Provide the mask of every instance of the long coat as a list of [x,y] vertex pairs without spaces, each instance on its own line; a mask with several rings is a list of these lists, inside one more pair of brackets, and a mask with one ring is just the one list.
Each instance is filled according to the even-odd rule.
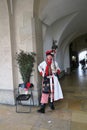
[[[52,63],[51,67],[52,71],[52,75],[54,82],[54,101],[61,99],[63,99],[63,95],[61,87],[58,79],[56,75],[55,77],[53,65]],[[47,64],[46,65],[46,61],[41,62],[38,66],[38,70],[41,74],[42,73],[43,78],[44,77]],[[55,60],[55,65],[57,69],[60,69],[56,61]],[[50,85],[51,85],[51,84],[50,83]]]

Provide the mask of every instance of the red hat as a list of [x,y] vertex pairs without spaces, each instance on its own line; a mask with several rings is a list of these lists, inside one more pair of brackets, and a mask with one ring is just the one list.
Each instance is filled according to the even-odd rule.
[[49,55],[54,56],[55,51],[53,50],[47,50],[46,52],[46,56]]

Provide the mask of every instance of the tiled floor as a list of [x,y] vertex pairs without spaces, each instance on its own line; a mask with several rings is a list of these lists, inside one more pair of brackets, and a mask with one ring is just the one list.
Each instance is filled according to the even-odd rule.
[[59,101],[55,102],[55,106],[56,108],[54,111],[50,110],[49,106],[46,107],[46,113],[44,114],[37,113],[37,111],[38,107],[33,107],[31,113],[16,113],[15,110],[15,106],[1,105],[0,106],[0,130],[87,130],[87,74],[86,74],[87,72],[83,73],[82,70],[79,73],[75,71],[70,75],[63,77],[60,81],[64,95],[64,99]]

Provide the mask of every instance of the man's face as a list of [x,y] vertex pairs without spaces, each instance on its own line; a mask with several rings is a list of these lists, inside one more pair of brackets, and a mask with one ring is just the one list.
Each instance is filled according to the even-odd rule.
[[47,64],[50,65],[51,65],[52,61],[52,56],[51,55],[47,55],[46,60]]

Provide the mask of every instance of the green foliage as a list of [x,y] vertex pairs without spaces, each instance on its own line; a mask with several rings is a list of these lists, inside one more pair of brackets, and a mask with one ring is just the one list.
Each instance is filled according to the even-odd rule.
[[19,66],[19,70],[22,77],[22,79],[24,82],[25,83],[29,82],[30,80],[31,74],[33,70],[35,60],[35,56],[36,54],[32,52],[30,53],[26,52],[26,54],[22,49],[18,55],[17,53],[16,61],[17,59],[17,63]]

